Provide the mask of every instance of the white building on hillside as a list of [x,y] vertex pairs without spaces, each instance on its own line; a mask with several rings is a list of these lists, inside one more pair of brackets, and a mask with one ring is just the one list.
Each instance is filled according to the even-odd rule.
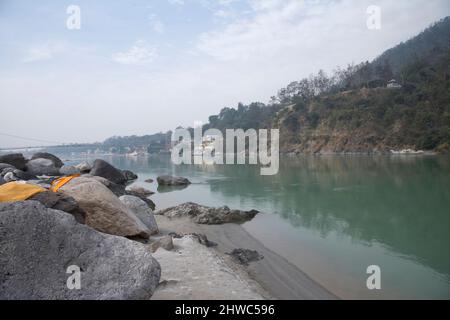
[[402,88],[401,84],[399,84],[395,79],[391,79],[393,80],[388,81],[387,88],[395,89],[400,88]]

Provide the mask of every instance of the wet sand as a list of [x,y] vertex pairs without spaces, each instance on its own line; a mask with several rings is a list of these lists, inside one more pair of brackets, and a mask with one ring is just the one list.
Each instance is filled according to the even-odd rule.
[[[270,299],[297,300],[318,300],[339,299],[295,266],[282,257],[268,249],[261,243],[250,235],[247,231],[237,224],[211,225],[201,225],[193,223],[186,219],[170,219],[164,216],[156,215],[157,222],[160,229],[161,233],[166,234],[170,232],[183,233],[196,233],[205,234],[209,240],[215,242],[219,245],[213,248],[226,264],[233,270],[240,269],[246,271],[241,274],[247,274],[249,278],[258,284],[262,289],[256,289],[263,298]],[[237,248],[255,250],[264,257],[262,260],[252,262],[247,266],[238,266],[230,256],[225,253]]]

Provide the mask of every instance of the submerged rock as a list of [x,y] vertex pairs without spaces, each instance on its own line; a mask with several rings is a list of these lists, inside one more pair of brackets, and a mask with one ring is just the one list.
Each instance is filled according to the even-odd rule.
[[9,154],[0,156],[0,163],[4,164],[8,164],[11,165],[17,169],[24,170],[26,169],[26,163],[27,161],[21,153],[16,153],[18,154]]
[[254,210],[248,211],[236,210],[232,210],[226,206],[216,208],[199,205],[194,203],[189,202],[177,206],[158,211],[156,214],[163,215],[170,218],[175,218],[188,217],[194,222],[200,224],[213,224],[236,223],[241,223],[253,219],[259,211]]
[[[160,280],[161,269],[159,263],[154,259],[146,246],[128,239],[100,233],[84,225],[77,223],[72,216],[61,211],[46,208],[36,201],[27,201],[0,205],[0,300],[31,299],[61,300],[72,299],[108,300],[139,299],[149,299],[153,294]],[[80,290],[68,290],[67,283],[71,273],[67,273],[69,265],[80,269]]]
[[192,183],[186,178],[170,176],[168,175],[165,175],[157,177],[157,181],[159,185],[168,186],[177,186],[188,185]]
[[128,195],[124,195],[119,198],[119,200],[139,218],[147,227],[150,231],[151,234],[155,234],[159,232],[157,224],[152,211],[148,205],[144,201],[137,197]]
[[57,168],[52,160],[43,158],[39,158],[28,161],[26,165],[27,169],[27,172],[33,175],[40,176],[58,176],[60,175],[59,170],[59,168]]
[[115,235],[130,237],[136,236],[146,238],[150,236],[151,232],[132,211],[125,206],[107,187],[100,182],[92,178],[84,177],[79,177],[73,179],[65,185],[61,187],[59,191],[74,198],[82,210],[86,212],[86,224],[99,231]]
[[61,159],[56,156],[52,154],[43,152],[38,152],[40,153],[37,153],[32,156],[31,160],[38,159],[47,159],[52,161],[55,167],[60,168],[65,164],[61,161]]
[[239,263],[246,266],[250,264],[249,263],[263,259],[264,257],[254,250],[244,249],[234,249],[231,253],[227,253],[230,255]]
[[95,176],[99,176],[107,179],[117,184],[122,185],[126,183],[127,181],[126,177],[125,177],[121,171],[105,161],[100,159],[96,159],[98,160],[95,160],[92,168],[90,172],[91,175]]

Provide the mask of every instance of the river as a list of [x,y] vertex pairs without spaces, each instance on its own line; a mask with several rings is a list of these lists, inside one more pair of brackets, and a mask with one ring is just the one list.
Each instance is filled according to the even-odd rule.
[[[258,166],[240,165],[172,165],[169,156],[134,157],[110,156],[101,157],[119,168],[132,170],[140,176],[136,184],[157,192],[151,198],[159,209],[190,201],[211,206],[227,206],[240,209],[256,209],[262,212],[255,219],[242,225],[246,230],[268,248],[282,256],[339,297],[346,299],[450,299],[450,158],[433,156],[303,156],[281,158],[279,175],[262,177]],[[158,189],[156,182],[150,184],[143,181],[164,174],[177,175],[189,178],[194,184],[182,189]],[[368,290],[366,285],[367,269],[372,264],[381,268],[381,290]]]

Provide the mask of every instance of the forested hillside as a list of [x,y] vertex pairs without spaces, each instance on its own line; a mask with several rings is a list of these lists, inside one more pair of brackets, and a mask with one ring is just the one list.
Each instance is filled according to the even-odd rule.
[[[212,127],[220,129],[231,128],[280,128],[281,150],[285,152],[325,153],[330,152],[387,152],[392,149],[402,149],[406,148],[450,152],[450,16],[431,26],[417,36],[385,52],[372,62],[365,62],[358,65],[351,64],[344,68],[339,68],[329,76],[323,71],[304,79],[293,82],[273,96],[269,105],[254,103],[246,106],[241,104],[236,108],[225,108],[217,115],[210,117],[205,129]],[[386,88],[387,84],[392,79],[396,79],[401,88]]]

